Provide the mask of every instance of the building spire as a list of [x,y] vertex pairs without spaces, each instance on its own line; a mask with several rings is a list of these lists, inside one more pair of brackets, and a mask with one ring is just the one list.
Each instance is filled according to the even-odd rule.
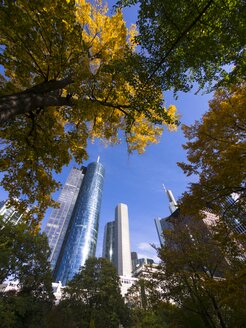
[[169,209],[171,213],[171,214],[176,211],[176,210],[178,207],[177,203],[175,199],[171,190],[167,189],[166,188],[164,184],[162,184],[164,190],[167,195],[169,202]]
[[100,161],[100,156],[98,156],[97,161],[98,164]]

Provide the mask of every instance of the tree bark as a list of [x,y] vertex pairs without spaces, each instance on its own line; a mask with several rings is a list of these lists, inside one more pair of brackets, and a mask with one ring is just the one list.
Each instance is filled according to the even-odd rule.
[[26,90],[22,92],[17,93],[0,97],[0,124],[12,119],[13,118],[18,115],[30,112],[38,108],[52,106],[58,106],[71,105],[71,100],[67,97],[61,97],[59,90],[74,82],[70,77],[68,77],[62,80],[53,80],[44,82]]

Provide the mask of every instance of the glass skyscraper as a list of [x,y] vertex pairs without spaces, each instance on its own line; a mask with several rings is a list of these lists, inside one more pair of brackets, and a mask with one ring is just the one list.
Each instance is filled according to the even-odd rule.
[[[99,216],[104,178],[105,171],[103,166],[99,161],[89,164],[87,168],[83,167],[81,170],[73,169],[70,174],[64,188],[71,191],[67,195],[63,188],[60,196],[62,201],[61,206],[63,205],[66,209],[64,215],[60,206],[58,215],[56,215],[56,223],[54,223],[53,216],[49,219],[45,230],[47,233],[52,253],[51,256],[51,263],[55,281],[61,281],[64,286],[74,276],[85,263],[88,257],[95,256],[98,231]],[[55,234],[55,229],[53,233],[46,230],[53,228],[52,223],[60,227]]]
[[[163,245],[164,245],[165,242],[163,234],[163,230],[168,229],[170,229],[170,226],[169,217],[165,217],[167,218],[157,218],[154,220],[161,247]],[[177,202],[176,201],[173,195],[171,190],[165,188],[165,186],[163,185],[165,193],[166,193],[169,201],[169,209],[171,214],[175,213],[175,212],[178,208]]]
[[73,211],[77,198],[86,169],[82,167],[81,171],[80,169],[72,168],[59,196],[58,201],[61,207],[53,209],[44,230],[48,238],[49,244],[51,250],[50,261],[52,271],[54,270],[63,244],[64,239]]
[[113,220],[112,222],[108,222],[105,226],[104,234],[103,249],[102,257],[108,259],[110,262],[115,263],[115,223]]
[[167,218],[157,218],[154,220],[158,236],[160,243],[160,244],[162,247],[165,243],[164,234],[163,236],[163,231],[167,229],[168,230],[172,227],[171,223],[168,221],[170,217],[165,217]]

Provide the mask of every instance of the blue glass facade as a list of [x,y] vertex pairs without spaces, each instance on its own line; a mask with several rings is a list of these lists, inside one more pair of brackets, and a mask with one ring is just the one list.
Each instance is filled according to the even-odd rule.
[[84,168],[81,170],[74,168],[72,168],[64,186],[63,187],[58,199],[60,206],[59,208],[53,209],[45,227],[45,232],[48,238],[50,248],[51,252],[49,259],[51,266],[52,272],[55,267],[58,260],[59,255],[61,251],[64,240],[70,221],[74,208],[85,172]]
[[171,229],[172,226],[168,219],[171,217],[167,217],[165,218],[156,218],[155,220],[155,224],[157,231],[158,236],[159,238],[160,244],[162,247],[165,243],[165,240],[163,234],[163,230],[167,230]]
[[57,281],[61,281],[63,285],[73,278],[74,276],[85,263],[88,257],[95,256],[98,231],[99,217],[105,170],[102,164],[98,162],[92,162],[86,169],[74,209],[66,234],[56,267],[54,272],[55,280]]
[[108,259],[110,262],[115,263],[115,223],[113,220],[112,222],[108,222],[105,227],[104,233],[103,250],[102,257]]

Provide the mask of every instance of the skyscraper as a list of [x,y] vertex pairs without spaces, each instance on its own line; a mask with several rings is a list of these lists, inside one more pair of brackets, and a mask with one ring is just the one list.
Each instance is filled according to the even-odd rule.
[[170,225],[169,220],[168,222],[169,217],[164,217],[166,218],[157,218],[154,220],[158,236],[160,243],[161,246],[164,245],[165,241],[163,236],[163,232],[165,229],[169,229]]
[[112,262],[115,266],[117,270],[118,275],[123,276],[131,276],[132,267],[131,263],[130,240],[129,229],[128,212],[128,208],[126,204],[117,204],[115,211],[115,221],[107,223],[105,227],[104,239],[103,250],[103,256]]
[[47,233],[52,252],[50,258],[54,276],[56,281],[61,281],[64,286],[74,276],[85,263],[88,257],[95,256],[98,231],[99,216],[104,178],[104,166],[99,162],[94,162],[85,167],[80,170],[74,169],[72,170],[60,196],[61,202],[61,206],[55,216],[53,213],[49,219],[45,230]]
[[102,257],[103,257],[109,260],[110,262],[115,263],[115,223],[113,220],[112,222],[108,222],[105,226],[104,235],[103,246],[103,250]]
[[117,269],[118,275],[125,276],[130,276],[132,271],[131,262],[130,239],[129,231],[128,208],[126,204],[118,204],[115,210],[115,219],[116,241],[116,257]]
[[143,257],[145,258],[138,258],[138,254],[135,252],[131,252],[132,268],[133,277],[134,275],[136,270],[138,269],[142,266],[146,265],[150,265],[154,264],[154,260],[149,258]]
[[24,213],[21,213],[16,210],[14,206],[8,206],[8,201],[0,201],[0,216],[2,216],[4,222],[10,222],[15,225],[16,224],[18,224],[21,220],[23,216]]
[[[157,232],[159,239],[161,245],[164,245],[163,230],[165,229],[169,229],[170,227],[170,222],[166,219],[170,218],[168,217],[164,218],[156,218],[155,220],[155,224],[157,231]],[[178,208],[177,202],[176,201],[173,195],[171,190],[165,188],[164,184],[163,186],[165,192],[166,192],[169,202],[169,209],[171,214],[175,212]]]
[[74,208],[86,169],[83,166],[80,170],[76,168],[72,168],[66,181],[58,198],[58,202],[61,207],[53,209],[44,230],[48,238],[49,244],[51,251],[50,258],[50,262],[52,271],[54,270],[62,247],[67,230]]

